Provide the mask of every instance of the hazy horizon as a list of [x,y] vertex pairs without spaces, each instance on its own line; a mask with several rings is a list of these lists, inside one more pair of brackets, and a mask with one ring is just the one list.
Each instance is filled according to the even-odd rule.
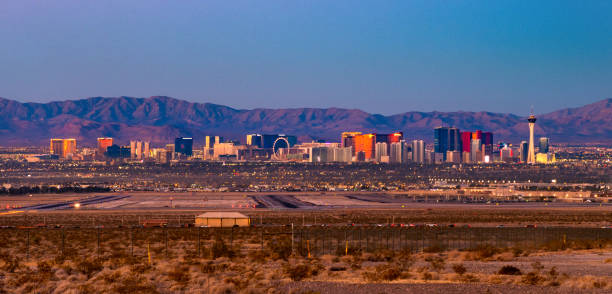
[[[333,106],[327,107],[310,107],[306,106],[302,107],[280,107],[276,108],[272,107],[247,108],[241,107],[237,107],[220,103],[193,101],[192,100],[179,97],[157,95],[146,97],[124,96],[109,97],[105,96],[95,96],[79,98],[65,99],[60,99],[40,102],[36,101],[21,101],[7,97],[0,96],[2,98],[17,101],[21,103],[34,103],[45,104],[59,102],[85,100],[92,98],[109,98],[113,99],[125,97],[125,98],[146,99],[154,97],[165,97],[195,103],[206,104],[208,103],[232,108],[238,110],[270,109],[324,109],[333,108],[353,110],[359,110],[374,115],[379,115],[390,116],[397,115],[409,112],[423,112],[427,113],[432,112],[484,112],[515,115],[520,117],[529,115],[518,114],[510,112],[497,112],[486,110],[461,110],[463,109],[444,111],[434,110],[430,111],[408,110],[400,112],[386,114],[380,113],[370,112],[364,109],[356,108],[350,108]],[[542,115],[568,108],[577,108],[610,99],[612,98],[603,98],[603,99],[575,106],[576,107],[568,107],[556,109],[546,112],[539,112],[534,108],[534,114],[538,115]]]

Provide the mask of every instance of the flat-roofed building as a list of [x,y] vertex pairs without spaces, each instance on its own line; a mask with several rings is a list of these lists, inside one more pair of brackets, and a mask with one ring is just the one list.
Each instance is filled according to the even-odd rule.
[[242,213],[236,212],[209,212],[196,216],[195,221],[195,225],[199,227],[219,227],[250,226],[250,218]]

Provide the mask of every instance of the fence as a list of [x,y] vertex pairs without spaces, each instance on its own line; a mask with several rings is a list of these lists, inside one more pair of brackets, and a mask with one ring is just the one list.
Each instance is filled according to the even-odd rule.
[[220,239],[230,248],[243,254],[252,251],[269,249],[272,244],[278,248],[279,242],[284,242],[294,254],[305,256],[318,256],[326,254],[346,255],[355,252],[372,252],[380,250],[408,250],[412,252],[455,250],[468,250],[483,246],[528,248],[539,248],[547,246],[558,249],[578,243],[589,248],[605,247],[612,243],[612,229],[584,228],[498,228],[394,227],[300,227],[277,226],[273,227],[192,228],[60,228],[56,229],[44,228],[17,229],[13,228],[0,229],[2,248],[16,258],[25,259],[51,258],[55,256],[64,256],[68,258],[79,256],[95,256],[101,258],[109,258],[126,256],[160,258],[170,258],[178,256],[206,256],[215,242]]

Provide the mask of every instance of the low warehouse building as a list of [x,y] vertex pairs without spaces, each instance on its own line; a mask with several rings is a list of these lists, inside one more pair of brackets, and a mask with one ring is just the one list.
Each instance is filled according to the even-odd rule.
[[235,212],[208,212],[195,217],[195,225],[199,227],[224,227],[245,226],[250,226],[250,221],[249,217],[241,213]]

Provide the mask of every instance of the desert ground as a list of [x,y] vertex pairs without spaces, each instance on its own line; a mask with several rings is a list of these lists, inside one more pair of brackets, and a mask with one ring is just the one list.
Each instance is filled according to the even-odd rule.
[[[4,209],[0,216],[0,292],[9,293],[387,293],[608,293],[612,290],[612,229],[612,207],[607,204],[579,203],[454,202],[450,201],[410,199],[398,195],[381,193],[169,193],[132,192],[122,193],[13,196],[0,199]],[[195,217],[206,211],[238,211],[250,217],[251,227],[231,228],[198,228],[193,226]],[[155,228],[141,227],[142,221],[151,219],[164,220],[168,226]]]

